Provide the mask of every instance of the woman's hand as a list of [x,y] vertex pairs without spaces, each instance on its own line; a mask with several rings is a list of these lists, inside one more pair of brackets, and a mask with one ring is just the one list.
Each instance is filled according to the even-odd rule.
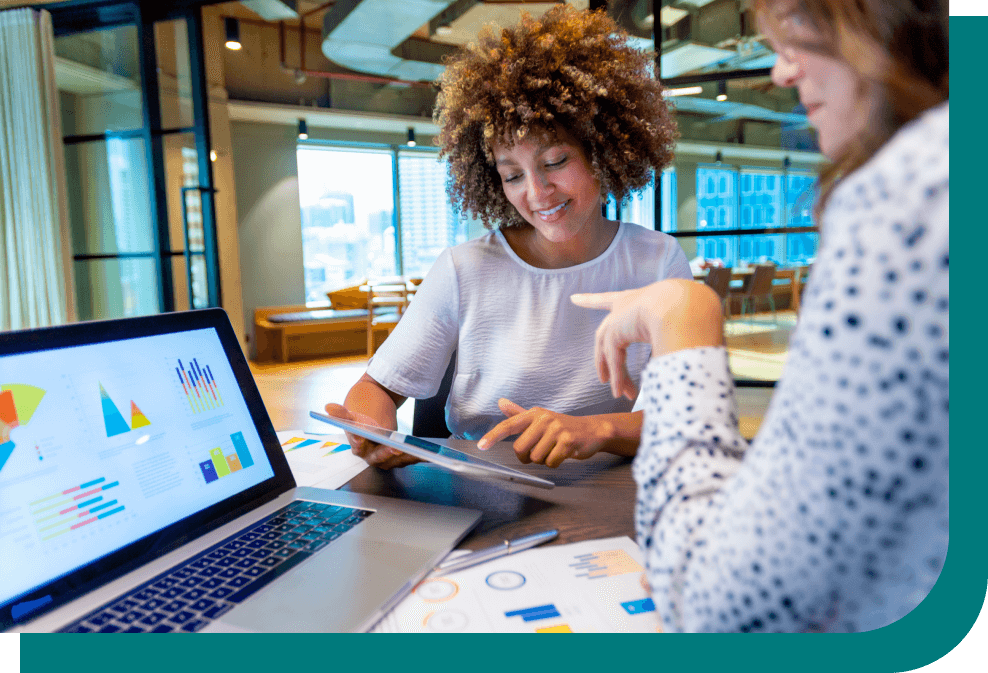
[[[419,462],[421,460],[393,448],[379,444],[363,437],[345,432],[353,453],[362,458],[371,465],[383,469],[390,469]],[[342,405],[332,403],[325,405],[325,410],[328,415],[357,423],[379,427],[381,426],[375,419],[365,414],[349,410]]]
[[596,331],[595,360],[601,381],[609,382],[614,397],[625,396],[632,400],[637,393],[626,368],[626,352],[629,345],[636,342],[650,343],[652,358],[681,349],[723,345],[723,329],[720,298],[708,287],[695,281],[680,279],[668,279],[637,289],[618,292],[573,295],[571,299],[576,305],[593,309],[606,309],[611,311]]
[[478,443],[478,448],[485,449],[505,437],[520,433],[513,446],[517,456],[522,463],[541,463],[551,467],[558,467],[567,458],[586,459],[597,453],[614,434],[613,424],[594,416],[584,417],[570,416],[536,407],[527,410],[503,397],[498,403],[500,409],[508,418],[491,429]]

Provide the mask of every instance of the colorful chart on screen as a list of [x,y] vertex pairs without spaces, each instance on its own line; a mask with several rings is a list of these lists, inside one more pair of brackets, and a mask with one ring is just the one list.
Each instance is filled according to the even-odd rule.
[[130,400],[130,422],[128,423],[102,383],[100,381],[99,388],[104,425],[107,438],[128,432],[134,429],[151,425],[150,421],[138,407],[134,400]]
[[207,484],[254,465],[254,462],[241,432],[236,432],[229,437],[234,448],[232,452],[224,453],[223,447],[217,446],[209,450],[209,459],[198,463],[203,478]]
[[0,471],[15,450],[15,444],[11,437],[12,431],[16,428],[28,424],[47,391],[28,384],[13,383],[0,385]]
[[28,504],[36,533],[42,543],[67,535],[71,536],[81,529],[86,529],[108,518],[125,511],[125,506],[114,497],[120,484],[116,480],[108,482],[105,477],[100,477],[42,497]]
[[219,409],[225,405],[221,392],[211,368],[208,364],[200,365],[198,358],[193,358],[184,362],[178,359],[174,368],[190,412],[194,414],[199,414]]

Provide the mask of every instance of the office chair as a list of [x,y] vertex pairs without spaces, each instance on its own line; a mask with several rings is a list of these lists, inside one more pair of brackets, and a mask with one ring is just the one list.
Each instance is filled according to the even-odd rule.
[[755,268],[746,286],[740,294],[742,300],[741,315],[743,316],[750,305],[752,321],[754,317],[755,301],[758,297],[768,297],[773,313],[773,320],[777,323],[777,317],[773,294],[773,283],[776,271],[775,264],[758,264]]
[[455,350],[436,394],[432,398],[414,400],[412,434],[419,437],[447,438],[451,436],[451,432],[446,424],[445,411],[445,405],[450,392],[456,365],[456,355]]
[[716,292],[721,299],[722,309],[725,319],[729,319],[730,309],[729,305],[730,285],[732,271],[730,267],[712,267],[707,270],[707,274],[704,279],[704,283]]

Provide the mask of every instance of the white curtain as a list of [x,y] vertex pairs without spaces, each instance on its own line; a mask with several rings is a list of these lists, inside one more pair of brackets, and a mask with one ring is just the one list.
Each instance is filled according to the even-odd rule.
[[54,40],[50,13],[28,9],[0,11],[0,330],[20,329],[64,323],[75,319],[71,250],[66,195],[63,142],[55,76]]

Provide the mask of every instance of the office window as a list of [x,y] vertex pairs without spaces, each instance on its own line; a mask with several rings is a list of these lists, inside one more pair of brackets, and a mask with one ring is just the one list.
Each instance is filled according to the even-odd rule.
[[441,252],[446,248],[466,241],[469,235],[466,222],[455,215],[445,191],[446,165],[438,160],[436,151],[398,151],[399,215],[400,219],[402,271],[404,275],[421,277],[426,274]]
[[[632,194],[619,209],[613,196],[609,197],[605,205],[607,218],[640,225],[648,229],[655,229],[655,191],[654,180],[639,192]],[[676,175],[674,169],[667,169],[662,172],[660,182],[662,193],[662,231],[674,231],[676,220]]]
[[[766,168],[702,167],[697,167],[697,230],[757,229],[813,226],[812,215],[814,174],[807,172],[787,172]],[[696,239],[697,256],[710,260],[720,260],[726,266],[734,267],[769,261],[779,266],[794,266],[808,264],[815,258],[818,236],[815,232],[787,234],[748,234],[700,237]]]
[[297,151],[306,302],[326,302],[326,292],[371,277],[389,276],[398,274],[394,209],[394,155],[390,150],[308,146],[300,146]]

